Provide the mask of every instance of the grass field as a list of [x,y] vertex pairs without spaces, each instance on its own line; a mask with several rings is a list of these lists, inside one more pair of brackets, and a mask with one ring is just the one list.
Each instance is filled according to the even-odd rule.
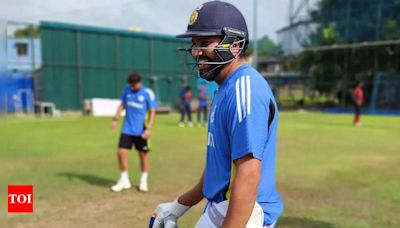
[[[158,115],[153,133],[151,158],[150,193],[141,193],[134,189],[120,193],[112,193],[109,188],[119,176],[115,151],[119,132],[110,131],[111,118],[77,117],[43,118],[25,117],[7,117],[0,120],[0,171],[1,175],[0,184],[0,220],[7,218],[5,223],[10,227],[146,227],[151,212],[159,202],[170,201],[196,183],[204,165],[206,134],[206,128],[179,128],[177,125],[178,115]],[[362,127],[352,127],[352,115],[336,115],[300,112],[281,112],[280,119],[277,170],[278,189],[285,203],[285,210],[276,227],[400,227],[400,117],[364,116]],[[34,184],[34,213],[28,214],[7,213],[7,188],[8,184]],[[193,208],[180,220],[180,227],[193,227],[202,211],[204,202]],[[136,152],[131,152],[130,157],[130,177],[134,184],[139,183],[138,160]]]

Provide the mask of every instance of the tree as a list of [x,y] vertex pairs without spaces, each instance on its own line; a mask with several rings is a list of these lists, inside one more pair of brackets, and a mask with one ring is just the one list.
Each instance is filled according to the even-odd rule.
[[[258,48],[258,55],[261,56],[266,56],[277,55],[279,51],[279,47],[266,35],[261,38],[257,40]],[[253,53],[253,46],[251,42],[248,51],[249,53]]]
[[[375,41],[400,39],[400,0],[321,0],[318,4],[318,8],[311,12],[310,16],[318,25],[316,32],[311,36],[312,46],[359,43],[367,41]],[[356,80],[368,81],[372,82],[374,77],[377,72],[394,72],[399,71],[400,48],[394,44],[390,44],[383,46],[370,46],[352,49],[350,48],[336,49],[334,48],[322,51],[307,51],[300,54],[298,58],[300,68],[302,73],[310,76],[313,83],[313,88],[322,93],[330,93],[340,89],[342,94],[346,95],[348,87],[352,86],[351,82]]]
[[[398,25],[400,24],[400,0],[321,0],[316,10],[312,11],[310,15],[313,21],[317,22],[319,25],[317,32],[313,37],[314,44],[323,45],[337,43],[351,43],[378,40],[383,40],[396,38],[400,38],[400,29]],[[328,35],[334,35],[333,37]]]
[[40,31],[39,27],[31,25],[28,26],[24,28],[15,30],[14,33],[14,37],[18,38],[27,37],[32,38],[36,38],[40,37]]

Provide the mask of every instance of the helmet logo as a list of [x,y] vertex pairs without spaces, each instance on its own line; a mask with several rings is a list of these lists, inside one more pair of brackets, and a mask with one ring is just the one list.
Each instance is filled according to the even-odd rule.
[[230,33],[244,36],[246,35],[245,32],[232,28],[226,27],[225,26],[224,31],[227,31],[225,32]]
[[194,11],[193,12],[190,17],[189,22],[189,26],[193,25],[196,21],[198,17],[198,11],[196,10]]

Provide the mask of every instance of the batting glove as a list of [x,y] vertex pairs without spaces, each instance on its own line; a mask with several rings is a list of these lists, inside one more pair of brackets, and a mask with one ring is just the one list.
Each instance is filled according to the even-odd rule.
[[[151,222],[150,223],[150,228],[176,228],[177,226],[177,222],[178,218],[182,216],[186,211],[190,209],[190,207],[185,205],[180,204],[176,198],[176,200],[172,202],[159,204],[156,209],[153,213],[153,218]],[[151,226],[152,221],[153,223]]]

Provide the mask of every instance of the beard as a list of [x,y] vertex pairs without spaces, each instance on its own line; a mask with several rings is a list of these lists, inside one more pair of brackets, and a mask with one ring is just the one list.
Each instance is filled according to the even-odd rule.
[[225,65],[226,64],[206,64],[206,62],[221,62],[221,59],[217,56],[212,57],[206,56],[200,56],[200,57],[196,59],[197,65],[199,72],[200,77],[208,81],[214,81],[215,79],[218,75]]
[[[196,63],[197,61],[197,66],[199,70],[200,75],[203,75],[215,68],[215,67],[219,65],[211,64],[206,64],[206,61],[207,62],[220,62],[220,59],[216,56],[212,57],[208,56],[200,56],[199,58],[198,56]],[[205,64],[201,64],[204,63],[205,63]]]

